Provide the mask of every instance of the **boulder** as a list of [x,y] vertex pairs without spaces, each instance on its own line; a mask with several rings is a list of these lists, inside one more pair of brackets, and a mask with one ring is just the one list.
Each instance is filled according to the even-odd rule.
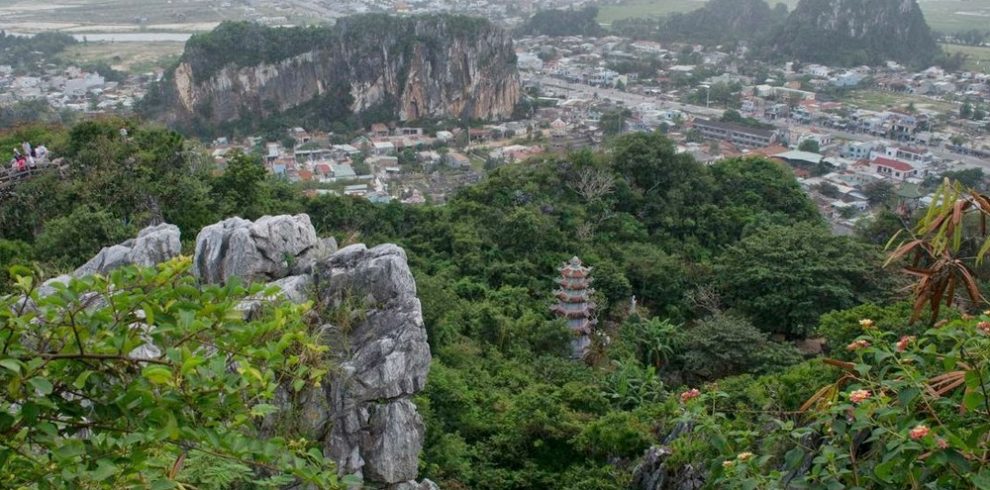
[[181,252],[180,231],[177,226],[169,224],[162,224],[154,226],[147,227],[140,231],[136,238],[128,240],[120,244],[104,248],[95,256],[82,266],[75,270],[73,277],[79,277],[95,274],[105,274],[117,268],[128,265],[153,266],[178,256]]
[[194,262],[194,272],[206,283],[224,283],[232,277],[238,277],[246,282],[273,281],[292,275],[309,272],[317,261],[327,256],[335,250],[337,244],[332,240],[319,240],[307,214],[294,215],[265,216],[253,222],[235,217],[206,227],[197,235]]

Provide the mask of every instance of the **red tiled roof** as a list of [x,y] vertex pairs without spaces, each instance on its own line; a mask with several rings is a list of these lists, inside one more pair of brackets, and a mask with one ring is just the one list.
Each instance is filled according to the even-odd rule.
[[908,163],[896,160],[886,158],[882,157],[877,157],[871,161],[871,164],[892,168],[892,169],[902,171],[909,171],[914,170],[914,167]]

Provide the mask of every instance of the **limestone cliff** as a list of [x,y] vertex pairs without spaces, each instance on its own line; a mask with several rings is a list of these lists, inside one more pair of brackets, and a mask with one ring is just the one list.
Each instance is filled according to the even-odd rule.
[[179,63],[151,90],[142,105],[147,113],[174,124],[208,126],[250,118],[267,117],[306,106],[317,106],[312,111],[325,120],[343,120],[354,114],[370,114],[373,119],[396,118],[403,120],[451,117],[497,119],[509,116],[521,94],[511,37],[484,19],[442,15],[399,17],[365,15],[341,19],[334,27],[272,29],[245,23],[224,23],[211,33],[195,36],[189,41]]
[[845,65],[866,64],[879,64],[889,60],[919,66],[929,63],[940,52],[916,0],[801,0],[780,29],[775,32],[769,44],[771,51],[779,56],[810,62]]

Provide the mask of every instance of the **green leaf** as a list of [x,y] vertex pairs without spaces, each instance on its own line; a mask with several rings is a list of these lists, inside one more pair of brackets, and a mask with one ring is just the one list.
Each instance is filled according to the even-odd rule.
[[0,366],[1,366],[15,373],[20,374],[21,369],[20,362],[15,359],[9,358],[4,359],[0,359]]
[[182,363],[180,371],[183,376],[193,370],[201,364],[205,363],[205,359],[201,357],[197,356],[193,356],[188,358]]
[[971,481],[976,488],[982,490],[990,490],[990,469],[984,469],[972,477]]
[[148,366],[142,370],[142,376],[149,380],[151,383],[159,385],[168,383],[172,378],[172,371],[166,367],[160,366]]
[[46,395],[51,394],[53,390],[53,386],[51,382],[44,378],[39,377],[35,377],[28,380],[28,384],[29,384],[39,393],[43,396]]
[[879,479],[885,482],[890,482],[892,473],[898,468],[899,461],[896,457],[886,462],[875,465],[874,472]]
[[79,374],[73,382],[73,386],[78,389],[83,389],[89,376],[94,373],[93,371],[87,370]]
[[150,486],[150,490],[167,490],[171,489],[176,488],[176,483],[170,480],[155,480]]
[[971,411],[977,409],[984,401],[982,393],[978,391],[967,391],[963,399],[963,405],[966,409]]
[[90,473],[91,477],[97,481],[103,481],[117,473],[117,467],[107,460],[102,459],[97,462],[97,468]]
[[280,409],[274,405],[261,403],[254,405],[251,409],[251,415],[257,417],[263,417],[276,412]]
[[898,397],[901,404],[906,407],[910,406],[911,402],[920,394],[920,390],[914,387],[909,387],[902,390],[898,393]]

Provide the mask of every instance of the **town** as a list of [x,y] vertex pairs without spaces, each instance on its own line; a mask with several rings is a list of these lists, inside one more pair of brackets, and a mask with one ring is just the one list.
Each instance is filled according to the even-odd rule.
[[[791,168],[838,233],[848,233],[878,205],[895,203],[904,213],[928,202],[928,194],[947,172],[983,172],[990,163],[990,104],[990,66],[964,65],[953,71],[933,66],[916,72],[892,61],[882,66],[845,68],[790,62],[776,65],[750,59],[744,43],[728,49],[683,43],[661,43],[605,34],[600,36],[514,35],[517,64],[525,96],[514,117],[502,122],[444,121],[375,123],[358,132],[335,133],[294,126],[278,137],[219,137],[207,144],[220,170],[232,149],[261,155],[271,173],[300,184],[311,194],[332,193],[362,196],[374,202],[444,203],[456,189],[479,181],[487,171],[543,155],[598,147],[621,132],[662,131],[684,152],[705,163],[741,156],[767,157]],[[161,77],[164,66],[146,73],[121,74],[114,80],[76,66],[41,66],[33,70],[0,65],[0,108],[42,100],[52,109],[83,114],[130,113],[151,82]],[[520,2],[509,6],[480,2],[453,5],[440,2],[369,2],[338,4],[326,17],[371,11],[388,11],[399,14],[450,11],[489,16],[510,28],[538,9],[581,6],[572,2]],[[292,16],[253,18],[267,24],[287,22]]]

